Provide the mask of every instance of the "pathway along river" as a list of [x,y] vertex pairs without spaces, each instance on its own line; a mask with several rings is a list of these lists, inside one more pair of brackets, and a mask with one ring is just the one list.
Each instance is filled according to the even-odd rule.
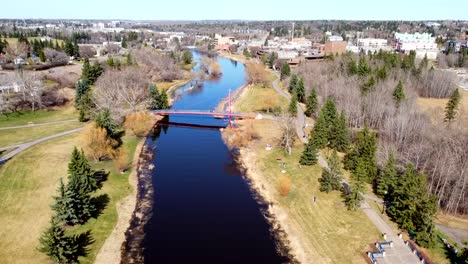
[[[152,214],[145,228],[145,237],[143,241],[145,263],[285,263],[288,259],[277,252],[274,236],[270,233],[270,227],[260,210],[263,205],[259,205],[222,139],[220,129],[211,129],[180,126],[163,126],[157,137],[147,140],[147,146],[155,150],[151,163],[155,165],[152,175],[152,181],[154,189]],[[202,87],[180,93],[188,88],[190,84],[178,89],[180,95],[171,108],[178,110],[183,109],[209,110],[214,109],[220,101],[228,95],[229,89],[235,90],[245,83],[246,72],[243,64],[224,58],[217,58],[223,72],[221,79],[205,81]],[[170,116],[170,122],[217,126],[225,126],[227,121],[208,117]],[[193,52],[195,61],[199,61],[201,57],[199,53]]]

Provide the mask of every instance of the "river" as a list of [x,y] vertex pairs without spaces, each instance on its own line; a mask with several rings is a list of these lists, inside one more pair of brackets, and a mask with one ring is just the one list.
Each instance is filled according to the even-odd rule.
[[[284,263],[288,260],[277,252],[275,239],[270,231],[270,226],[261,212],[262,205],[258,203],[237,166],[229,150],[223,142],[219,129],[198,128],[187,126],[164,125],[157,137],[147,140],[147,146],[154,149],[152,164],[156,165],[151,178],[154,190],[152,214],[145,228],[145,237],[143,242],[145,263]],[[202,110],[213,110],[219,102],[228,95],[229,89],[233,91],[244,84],[246,75],[245,69],[242,63],[223,58],[216,58],[223,69],[222,77],[217,80],[205,81],[202,87],[186,91],[190,84],[178,89],[181,95],[173,104],[173,109]],[[169,116],[170,122],[220,126],[226,125],[226,120],[197,116]],[[199,62],[201,55],[194,51],[194,60]]]

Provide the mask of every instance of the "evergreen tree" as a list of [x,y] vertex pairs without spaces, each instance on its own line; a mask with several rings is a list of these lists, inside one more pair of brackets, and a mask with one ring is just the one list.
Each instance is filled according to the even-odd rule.
[[168,97],[166,92],[164,91],[163,91],[160,93],[159,102],[160,109],[166,109],[170,108]]
[[96,125],[101,128],[104,128],[109,136],[114,139],[118,139],[119,138],[120,130],[118,126],[112,118],[109,109],[104,109],[98,113],[95,119]]
[[72,56],[74,56],[75,52],[75,48],[73,42],[69,39],[65,41],[65,44],[64,51],[67,55],[71,57]]
[[305,149],[304,149],[299,161],[300,164],[303,165],[309,166],[314,165],[317,163],[317,159],[318,151],[316,147],[313,142],[312,138],[310,138],[308,143],[305,145]]
[[344,111],[342,111],[339,116],[340,117],[336,118],[331,128],[330,141],[330,147],[336,150],[341,152],[345,152],[348,149],[350,142],[349,132],[347,123]]
[[100,76],[104,71],[104,70],[101,65],[97,62],[95,62],[91,67],[90,65],[89,71],[88,78],[90,85],[94,84]]
[[387,198],[388,207],[387,212],[401,228],[408,231],[412,230],[416,234],[415,239],[421,246],[428,247],[432,247],[435,238],[433,222],[433,218],[436,212],[436,200],[435,196],[429,194],[426,189],[426,176],[418,173],[413,164],[408,164],[403,174],[398,177],[393,189],[390,189]]
[[85,80],[89,81],[90,79],[90,72],[91,70],[89,60],[88,58],[85,58],[82,68],[82,71],[81,80]]
[[318,105],[318,101],[316,91],[317,90],[313,89],[312,90],[310,94],[307,98],[306,104],[306,108],[305,115],[309,117],[315,116],[317,109]]
[[314,145],[318,148],[322,148],[328,145],[328,129],[327,122],[325,118],[325,114],[321,110],[312,131],[312,135],[311,139]]
[[342,177],[342,173],[340,161],[336,151],[333,151],[331,156],[328,160],[328,168],[323,168],[321,178],[319,179],[320,185],[320,191],[328,193],[334,190],[340,190],[341,186]]
[[72,156],[68,166],[69,181],[71,181],[73,177],[75,177],[80,180],[77,182],[80,184],[79,189],[84,192],[91,193],[98,189],[97,179],[94,176],[95,172],[92,169],[83,151],[80,152],[75,146],[72,152]]
[[395,158],[393,154],[391,154],[384,168],[381,172],[378,179],[376,189],[376,193],[380,196],[385,198],[387,194],[391,192],[394,188],[394,184],[396,183],[397,179],[397,170],[395,166]]
[[366,124],[364,129],[358,133],[354,146],[348,154],[346,155],[344,160],[345,168],[355,173],[359,160],[363,162],[366,173],[366,181],[370,183],[374,179],[377,172],[376,159],[377,142],[375,133],[371,132]]
[[447,104],[445,110],[445,120],[446,122],[450,122],[454,120],[456,116],[457,112],[457,109],[461,99],[461,96],[458,89],[455,89],[450,98],[450,99]]
[[57,191],[58,195],[53,197],[54,201],[54,203],[51,207],[55,213],[55,217],[58,221],[63,222],[68,222],[68,220],[73,218],[73,212],[69,209],[70,207],[70,199],[68,195],[67,191],[62,178],[60,178],[59,187]]
[[273,68],[275,62],[278,57],[277,53],[275,52],[271,52],[269,56],[268,55],[268,59],[267,62],[269,67],[272,68]]
[[356,210],[360,205],[363,199],[362,194],[365,190],[365,180],[367,177],[366,166],[365,162],[360,158],[357,162],[356,168],[352,174],[350,188],[351,190],[346,194],[345,199],[345,203],[349,210]]
[[402,81],[400,80],[394,91],[392,95],[395,102],[397,106],[399,106],[401,102],[405,99],[405,93],[404,93]]
[[370,72],[370,67],[368,65],[364,56],[361,56],[359,60],[359,63],[357,67],[357,71],[358,75],[362,77],[367,76]]
[[282,64],[280,78],[282,80],[288,76],[290,76],[291,71],[288,63],[286,62]]
[[79,79],[76,85],[75,108],[80,109],[82,104],[82,97],[88,92],[90,87],[87,79]]
[[191,64],[192,62],[192,54],[189,50],[185,50],[183,54],[182,60],[184,63],[185,64]]
[[46,58],[43,50],[40,50],[39,53],[39,57],[41,62],[45,62],[46,60]]
[[376,81],[374,77],[372,76],[370,76],[368,80],[361,86],[361,92],[365,95],[375,87],[376,83]]
[[122,48],[127,48],[128,46],[127,41],[125,36],[123,36],[122,39],[121,44]]
[[288,109],[288,113],[290,113],[293,117],[297,116],[297,103],[298,103],[297,99],[297,95],[294,93],[290,101],[290,103]]
[[349,75],[354,75],[358,73],[358,66],[357,66],[355,61],[352,59],[348,62],[347,67],[347,71]]
[[79,48],[79,47],[76,41],[73,44],[73,55],[75,58],[79,58],[80,57]]
[[297,75],[293,74],[292,75],[290,79],[289,84],[289,85],[288,89],[289,93],[293,94],[295,92],[297,83],[298,81]]
[[78,263],[78,253],[79,249],[78,245],[73,238],[66,236],[64,228],[53,218],[51,221],[51,226],[43,232],[39,240],[40,245],[38,250],[43,253],[50,257],[55,263],[64,264],[74,263]]
[[387,69],[385,65],[383,66],[377,70],[376,74],[378,79],[380,80],[384,80],[386,79],[388,74],[387,73]]
[[150,105],[150,109],[152,110],[161,109],[160,104],[160,94],[158,89],[155,84],[151,84],[149,87]]
[[299,102],[305,103],[305,94],[304,81],[302,77],[298,80],[296,87],[296,94]]

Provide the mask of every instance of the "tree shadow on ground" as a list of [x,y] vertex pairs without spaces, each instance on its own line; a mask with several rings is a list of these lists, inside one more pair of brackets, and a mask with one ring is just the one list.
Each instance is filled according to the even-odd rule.
[[109,196],[106,194],[102,194],[98,196],[92,198],[92,203],[95,207],[95,209],[92,215],[93,218],[98,218],[102,213],[105,208],[106,210],[108,203],[109,205],[110,200]]
[[73,242],[73,244],[77,246],[76,254],[76,258],[80,257],[84,257],[88,255],[89,251],[89,247],[88,246],[95,242],[95,241],[92,236],[90,229],[89,231],[76,235],[72,236],[71,238]]
[[104,181],[105,182],[108,178],[109,174],[110,173],[103,170],[98,170],[100,171],[95,171],[93,176],[97,181],[98,190],[99,189],[101,189]]

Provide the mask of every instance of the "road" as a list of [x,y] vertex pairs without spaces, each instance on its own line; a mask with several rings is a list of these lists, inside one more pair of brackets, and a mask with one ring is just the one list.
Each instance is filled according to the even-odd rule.
[[[419,258],[414,254],[411,251],[404,243],[404,241],[395,234],[392,229],[373,208],[369,205],[368,200],[382,202],[381,200],[367,195],[362,195],[365,199],[360,206],[363,211],[380,232],[387,235],[387,241],[394,241],[394,247],[386,251],[386,257],[379,259],[379,263],[406,263],[404,264],[420,263]],[[301,106],[297,104],[296,132],[302,143],[307,143],[308,139],[303,129],[306,121],[304,112]],[[282,96],[289,100],[291,99],[291,95],[279,87],[279,76],[276,72],[277,79],[273,83],[273,88]],[[323,168],[328,168],[328,163],[321,153],[319,153],[318,160],[318,164]]]
[[73,122],[78,122],[78,120],[76,119],[71,119],[69,120],[57,121],[53,122],[39,123],[34,124],[34,123],[26,125],[15,126],[5,127],[0,127],[0,130],[19,129],[22,128],[26,128],[42,126],[49,125],[59,124]]
[[16,147],[15,149],[9,152],[0,158],[0,164],[2,164],[16,155],[29,148],[33,146],[48,140],[60,137],[74,133],[81,131],[85,128],[81,127],[75,129],[63,132],[53,135],[42,138],[29,142],[14,146],[12,146],[0,149],[1,150],[7,149],[11,148]]

